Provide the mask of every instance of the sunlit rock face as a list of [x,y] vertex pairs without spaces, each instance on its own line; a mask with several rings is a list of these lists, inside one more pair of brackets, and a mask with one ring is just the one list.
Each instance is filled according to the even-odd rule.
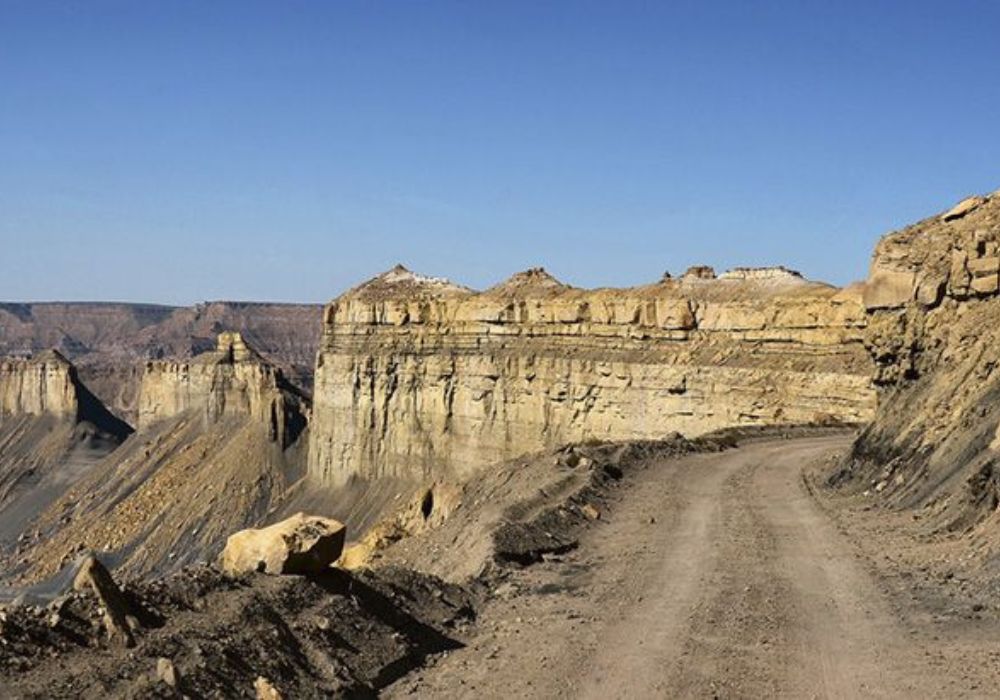
[[73,366],[57,351],[45,351],[29,359],[0,359],[0,421],[6,416],[31,415],[39,416],[47,414],[63,417],[76,418],[79,408],[79,399]]
[[583,290],[564,285],[541,269],[529,270],[481,293],[439,279],[422,277],[399,266],[342,295],[327,306],[315,377],[314,414],[310,430],[310,472],[330,484],[342,483],[351,477],[469,475],[485,464],[569,442],[653,438],[676,430],[692,436],[728,426],[867,420],[875,407],[869,365],[862,340],[866,318],[860,289],[841,290],[808,281],[783,268],[743,269],[719,276],[693,273],[635,288]]
[[239,333],[226,332],[219,335],[216,349],[186,361],[152,361],[147,363],[140,388],[138,413],[140,429],[184,413],[199,415],[210,425],[227,417],[250,417],[268,425],[272,439],[284,445],[292,443],[305,426],[307,409],[304,399],[284,378],[281,371],[265,361],[246,344]]
[[876,248],[863,297],[869,316],[865,339],[874,364],[874,380],[879,389],[878,410],[870,426],[859,437],[852,456],[837,479],[853,482],[872,496],[906,506],[925,506],[945,524],[963,528],[983,517],[992,517],[1000,500],[1000,470],[995,465],[1000,442],[1000,300],[1000,194],[965,198],[951,209],[881,238]]

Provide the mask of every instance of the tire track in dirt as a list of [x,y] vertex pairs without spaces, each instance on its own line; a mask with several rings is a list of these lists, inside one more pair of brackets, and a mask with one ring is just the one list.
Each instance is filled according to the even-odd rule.
[[464,648],[390,689],[389,696],[578,698],[745,697],[839,698],[860,697],[957,697],[947,668],[926,663],[939,642],[901,620],[856,549],[815,502],[801,481],[803,467],[850,445],[850,435],[750,443],[732,451],[651,462],[617,498],[610,511],[583,536],[578,551],[514,574],[484,609],[478,635]]

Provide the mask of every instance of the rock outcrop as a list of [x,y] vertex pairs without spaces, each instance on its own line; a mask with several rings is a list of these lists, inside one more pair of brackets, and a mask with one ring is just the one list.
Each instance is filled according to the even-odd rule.
[[220,558],[221,569],[232,576],[255,572],[274,574],[307,574],[320,573],[334,564],[343,551],[346,533],[344,525],[333,519],[297,513],[289,518],[264,528],[243,530],[230,536]]
[[19,571],[25,581],[49,577],[85,550],[114,553],[120,570],[131,576],[166,571],[194,562],[215,558],[230,533],[261,524],[305,473],[305,442],[299,437],[307,433],[308,400],[237,334],[221,333],[215,350],[186,362],[151,361],[143,378],[139,429],[134,436],[63,488],[67,490],[47,507],[36,509],[30,529],[10,560],[10,568]]
[[584,290],[564,285],[541,269],[528,270],[482,293],[441,280],[423,277],[398,267],[342,295],[327,306],[316,372],[309,473],[327,483],[340,484],[354,476],[373,478],[390,475],[432,480],[454,474],[465,478],[484,465],[561,444],[592,439],[645,439],[676,431],[694,435],[730,426],[868,420],[875,405],[862,338],[866,321],[860,291],[811,283],[788,271],[736,271],[718,280],[708,268],[695,268],[682,277],[636,288]]
[[269,427],[271,439],[285,446],[295,441],[305,426],[307,409],[304,395],[285,379],[281,371],[265,361],[256,351],[249,348],[239,333],[227,332],[219,335],[215,351],[204,353],[188,361],[149,361],[143,375],[138,404],[139,428],[145,428],[157,422],[186,413],[197,413],[209,424],[214,424],[226,417],[249,417]]
[[50,350],[28,359],[12,359],[0,360],[0,421],[7,415],[42,415],[46,414],[76,418],[79,409],[78,386],[71,363],[58,352]]
[[112,415],[79,379],[73,365],[57,351],[45,351],[26,359],[0,359],[0,551],[22,537],[22,531],[27,522],[62,494],[71,484],[119,446],[132,431],[129,426]]
[[876,248],[864,297],[869,317],[865,340],[875,364],[874,379],[880,388],[878,410],[871,425],[860,435],[849,463],[832,479],[836,483],[846,483],[896,505],[929,508],[939,525],[964,528],[993,513],[1000,502],[997,431],[1000,424],[1000,255],[1000,192],[990,196],[967,198],[951,210],[884,237]]
[[320,331],[321,309],[320,305],[229,302],[202,303],[191,307],[174,307],[144,304],[100,303],[0,303],[0,356],[29,357],[54,347],[78,368],[82,380],[115,414],[129,422],[135,423],[139,386],[146,361],[154,359],[187,359],[213,348],[219,332],[238,331],[273,364],[277,366],[297,385],[309,391]]

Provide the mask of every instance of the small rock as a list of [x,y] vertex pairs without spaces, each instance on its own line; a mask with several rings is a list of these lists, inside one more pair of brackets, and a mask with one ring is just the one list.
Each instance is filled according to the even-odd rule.
[[584,516],[591,520],[597,520],[601,518],[601,514],[600,510],[590,503],[583,505],[580,509]]
[[87,555],[81,563],[73,582],[73,589],[79,591],[92,590],[96,596],[102,609],[103,622],[110,638],[129,647],[134,646],[133,628],[129,623],[129,604],[108,571],[94,555]]
[[284,700],[281,694],[269,680],[260,675],[255,681],[254,685],[257,700]]
[[170,659],[161,657],[157,661],[156,675],[157,679],[172,688],[178,688],[180,681],[180,677],[175,665]]

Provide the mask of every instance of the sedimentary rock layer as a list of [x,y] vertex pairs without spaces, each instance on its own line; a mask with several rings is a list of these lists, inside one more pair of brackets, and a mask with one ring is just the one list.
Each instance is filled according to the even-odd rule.
[[871,425],[859,436],[851,463],[836,477],[899,505],[932,505],[938,521],[962,527],[994,512],[1000,500],[1000,473],[995,463],[1000,440],[997,436],[1000,414],[1000,192],[990,196],[968,198],[949,211],[883,237],[876,249],[864,297],[869,316],[866,343],[875,362],[875,380],[880,388],[878,410]]
[[45,414],[75,418],[79,409],[77,385],[71,364],[59,352],[47,351],[29,359],[10,359],[0,360],[0,422],[6,416],[29,415],[41,416]]
[[79,380],[74,367],[58,352],[46,351],[28,359],[0,360],[0,551],[19,537],[26,523],[55,499],[76,479],[87,472],[98,461],[114,450],[132,429],[109,413]]
[[85,549],[113,553],[120,569],[139,576],[214,556],[231,532],[260,524],[284,497],[290,485],[303,477],[305,465],[304,442],[298,438],[305,430],[309,402],[234,332],[219,335],[216,349],[186,362],[150,361],[142,380],[138,432],[76,479],[47,508],[39,510],[8,563],[8,569],[28,581],[49,577]]
[[146,361],[153,359],[187,359],[213,348],[217,334],[223,331],[238,331],[273,364],[281,368],[292,381],[307,390],[311,387],[312,372],[320,333],[321,306],[317,305],[228,302],[210,302],[190,307],[175,307],[141,304],[101,303],[0,303],[0,356],[28,357],[52,348],[57,349],[77,367],[81,378],[100,399],[123,419],[134,423],[138,391]]
[[271,438],[284,446],[294,441],[305,426],[307,409],[304,396],[284,378],[281,371],[262,359],[256,351],[248,347],[240,334],[228,332],[219,334],[215,351],[204,353],[188,361],[149,361],[142,379],[138,405],[139,428],[144,428],[156,422],[190,413],[202,416],[207,424],[217,423],[225,416],[246,416],[268,426]]
[[866,318],[858,289],[841,290],[808,281],[784,269],[738,270],[717,280],[710,268],[694,268],[682,278],[636,288],[585,290],[565,286],[540,269],[524,272],[480,294],[443,280],[422,277],[398,267],[335,299],[325,310],[323,336],[317,362],[309,473],[329,483],[341,483],[351,477],[469,475],[485,464],[564,443],[594,439],[645,439],[679,431],[691,436],[729,426],[867,420],[874,406],[867,358],[861,341]]

